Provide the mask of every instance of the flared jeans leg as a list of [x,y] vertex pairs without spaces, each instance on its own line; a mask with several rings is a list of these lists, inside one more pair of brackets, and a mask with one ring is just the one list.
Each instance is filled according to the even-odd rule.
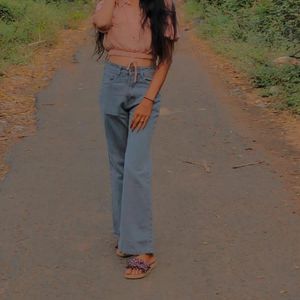
[[[139,131],[133,131],[129,130],[128,135],[125,159],[123,185],[121,210],[119,247],[123,252],[132,254],[147,253],[154,253],[152,217],[152,171],[151,148],[151,141],[154,127],[158,114],[157,110],[153,110],[150,118],[145,128]],[[133,115],[134,110],[130,110],[130,121]]]
[[154,253],[153,238],[152,215],[152,171],[151,148],[151,143],[154,126],[159,113],[154,109],[145,128],[139,131],[134,131],[127,129],[134,112],[133,108],[129,114],[127,120],[124,116],[104,115],[109,157],[111,179],[112,193],[113,226],[114,232],[119,238],[119,249],[127,254]]

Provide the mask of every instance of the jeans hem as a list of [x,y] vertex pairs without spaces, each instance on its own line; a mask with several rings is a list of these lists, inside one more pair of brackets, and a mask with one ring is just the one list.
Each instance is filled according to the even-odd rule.
[[[140,244],[135,242],[135,245],[133,246],[124,245],[124,241],[120,240],[119,243],[119,248],[123,253],[135,255],[150,253],[154,253],[154,248],[152,244],[152,242],[144,243],[142,244],[144,245],[138,245]],[[129,244],[133,244],[132,242]]]

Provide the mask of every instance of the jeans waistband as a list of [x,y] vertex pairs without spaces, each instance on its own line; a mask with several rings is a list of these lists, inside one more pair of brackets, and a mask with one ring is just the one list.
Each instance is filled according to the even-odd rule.
[[110,68],[118,72],[119,72],[123,71],[121,70],[134,71],[134,82],[138,81],[137,80],[137,74],[144,71],[151,70],[155,70],[155,66],[143,67],[145,66],[138,66],[136,62],[137,61],[131,60],[127,66],[116,64],[109,61],[106,61],[105,64]]

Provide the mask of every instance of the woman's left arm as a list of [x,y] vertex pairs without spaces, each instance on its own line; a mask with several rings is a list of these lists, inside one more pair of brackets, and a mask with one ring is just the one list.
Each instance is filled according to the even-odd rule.
[[160,63],[157,67],[157,68],[153,76],[153,78],[145,96],[146,97],[154,100],[160,90],[165,81],[166,78],[171,64],[171,61],[169,62]]
[[146,125],[150,117],[152,110],[153,103],[150,99],[154,101],[161,88],[164,83],[168,73],[170,66],[172,62],[168,61],[169,62],[163,62],[158,65],[154,74],[152,80],[146,93],[143,99],[136,108],[135,112],[130,125],[131,130],[139,130],[145,128]]
[[[153,76],[152,80],[146,93],[143,100],[139,104],[136,108],[134,115],[131,122],[130,127],[133,130],[137,129],[137,130],[145,128],[146,125],[150,117],[152,110],[153,102],[150,100],[155,100],[155,99],[166,79],[170,66],[172,62],[172,57],[169,59],[159,63]],[[165,37],[175,42],[179,39],[178,27],[176,31],[171,20],[175,18],[177,23],[176,12],[173,0],[165,0],[166,6],[168,9],[167,26],[164,33]]]

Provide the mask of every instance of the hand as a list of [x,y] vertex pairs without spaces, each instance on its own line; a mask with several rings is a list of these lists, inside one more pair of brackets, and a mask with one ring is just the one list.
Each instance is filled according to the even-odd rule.
[[101,1],[97,1],[99,2],[96,4],[95,12],[99,11],[102,7],[103,5],[103,1],[99,0]]
[[138,105],[135,110],[134,113],[130,126],[130,128],[133,132],[136,128],[138,132],[140,129],[144,129],[150,117],[152,110],[153,103],[150,101],[146,99],[143,99]]

